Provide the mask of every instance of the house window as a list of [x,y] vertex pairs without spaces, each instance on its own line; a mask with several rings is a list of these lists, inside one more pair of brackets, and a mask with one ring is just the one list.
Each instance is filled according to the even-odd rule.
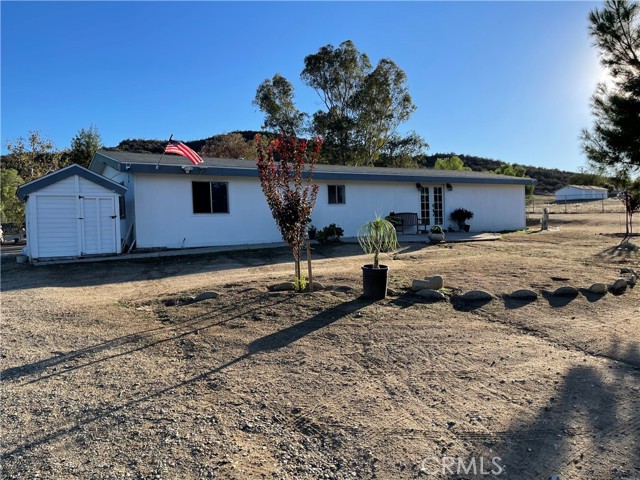
[[328,185],[328,204],[346,204],[345,189],[345,185]]
[[228,202],[228,184],[225,182],[192,182],[193,213],[198,214],[229,213]]

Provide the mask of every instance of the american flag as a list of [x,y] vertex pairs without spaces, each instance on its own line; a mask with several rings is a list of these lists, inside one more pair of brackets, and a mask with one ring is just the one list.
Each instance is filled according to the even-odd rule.
[[175,154],[183,156],[189,159],[192,164],[196,165],[204,163],[201,157],[194,151],[183,143],[178,141],[170,140],[164,151],[165,154]]

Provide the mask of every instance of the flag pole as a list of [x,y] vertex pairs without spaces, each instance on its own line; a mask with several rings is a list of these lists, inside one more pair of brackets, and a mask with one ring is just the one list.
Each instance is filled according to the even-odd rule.
[[[163,152],[159,160],[156,165],[156,171],[159,167],[159,165],[162,160],[164,156],[164,150],[167,148],[163,149]],[[169,144],[172,140],[173,134],[171,134],[168,142]]]

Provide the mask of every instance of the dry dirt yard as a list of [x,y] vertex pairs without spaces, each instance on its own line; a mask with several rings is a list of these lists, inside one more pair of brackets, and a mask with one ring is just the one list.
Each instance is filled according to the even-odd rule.
[[[496,478],[501,479],[597,479],[640,478],[640,288],[628,289],[621,295],[554,297],[548,293],[565,284],[583,287],[620,278],[620,268],[640,269],[639,251],[617,249],[623,219],[617,214],[596,215],[553,215],[551,231],[505,234],[501,241],[433,246],[409,244],[390,259],[392,297],[372,303],[360,298],[360,266],[367,261],[356,245],[317,247],[314,252],[315,275],[328,289],[306,294],[267,291],[267,285],[290,279],[293,266],[285,249],[139,261],[32,267],[5,260],[2,266],[2,411],[1,420],[2,478],[302,479]],[[411,279],[443,274],[448,301],[425,303],[410,292]],[[497,295],[488,304],[457,303],[455,295],[477,288]],[[502,294],[527,287],[541,294],[537,301],[514,303]],[[188,297],[206,291],[218,292],[219,297],[189,304]]]

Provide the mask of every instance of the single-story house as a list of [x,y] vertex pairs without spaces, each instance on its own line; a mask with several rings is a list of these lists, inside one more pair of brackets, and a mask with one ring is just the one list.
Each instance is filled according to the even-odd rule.
[[128,188],[92,171],[74,164],[20,186],[17,192],[19,199],[26,203],[26,234],[29,257],[33,260],[55,258],[73,258],[90,255],[121,254],[121,235],[120,231],[121,219],[121,201],[125,196]]
[[581,200],[595,200],[606,199],[608,196],[608,190],[605,188],[594,186],[569,185],[559,189],[555,193],[555,198],[557,202]]
[[[192,165],[187,158],[177,156],[99,150],[88,167],[91,171],[126,188],[122,205],[120,228],[123,244],[134,245],[139,249],[196,247],[280,242],[281,238],[262,192],[255,162],[241,159],[224,159],[204,158],[204,164]],[[378,214],[384,216],[392,212],[416,212],[425,225],[455,226],[448,216],[454,209],[462,207],[475,212],[469,223],[472,231],[497,231],[521,229],[525,227],[525,186],[536,182],[532,179],[469,171],[450,171],[427,169],[383,168],[330,165],[317,165],[312,179],[320,187],[316,204],[312,214],[312,224],[319,229],[334,222],[343,228],[346,236],[355,236],[359,226]]]

